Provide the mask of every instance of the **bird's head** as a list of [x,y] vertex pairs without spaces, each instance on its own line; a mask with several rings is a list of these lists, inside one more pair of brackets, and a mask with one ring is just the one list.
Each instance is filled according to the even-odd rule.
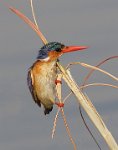
[[51,61],[59,59],[57,58],[60,57],[62,54],[75,51],[82,50],[88,48],[85,46],[66,46],[63,44],[56,42],[49,42],[40,49],[38,54],[37,59],[41,61]]

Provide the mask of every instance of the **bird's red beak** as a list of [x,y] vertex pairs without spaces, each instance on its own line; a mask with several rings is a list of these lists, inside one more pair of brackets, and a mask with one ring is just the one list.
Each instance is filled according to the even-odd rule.
[[86,46],[66,46],[68,47],[64,47],[62,50],[63,53],[66,53],[76,51],[83,50],[89,48]]

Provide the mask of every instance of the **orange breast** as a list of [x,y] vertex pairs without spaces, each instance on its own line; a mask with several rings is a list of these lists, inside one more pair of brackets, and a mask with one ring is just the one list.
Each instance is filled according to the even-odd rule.
[[36,61],[38,62],[35,62],[32,68],[32,70],[34,81],[34,87],[38,97],[43,105],[46,106],[50,106],[54,102],[56,95],[55,82],[57,74],[56,69],[56,61],[46,62]]

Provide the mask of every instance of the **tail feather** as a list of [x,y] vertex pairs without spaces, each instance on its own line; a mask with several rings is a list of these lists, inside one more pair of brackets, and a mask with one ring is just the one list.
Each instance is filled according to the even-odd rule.
[[53,107],[52,105],[50,108],[46,108],[46,106],[44,112],[45,115],[50,113],[52,111]]

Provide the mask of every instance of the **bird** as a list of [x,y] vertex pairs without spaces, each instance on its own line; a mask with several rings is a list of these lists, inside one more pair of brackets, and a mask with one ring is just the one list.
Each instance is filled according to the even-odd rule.
[[56,65],[59,60],[59,57],[65,53],[71,52],[79,50],[82,50],[88,48],[85,46],[65,46],[64,44],[57,42],[49,42],[41,47],[38,53],[37,59],[29,69],[28,71],[27,80],[28,86],[33,99],[38,106],[41,107],[42,104],[44,108],[44,113],[45,115],[50,113],[52,110],[56,100],[56,86],[55,82],[57,77],[57,65]]
[[56,65],[59,60],[59,57],[65,53],[81,50],[88,48],[87,46],[65,46],[64,44],[57,42],[48,42],[40,30],[36,23],[35,25],[31,20],[18,10],[12,7],[10,7],[8,8],[23,20],[34,30],[41,39],[44,44],[40,49],[36,60],[30,68],[29,68],[27,76],[27,82],[29,89],[30,92],[34,101],[35,101],[40,108],[42,104],[44,107],[44,113],[45,115],[50,113],[52,111],[54,103],[55,104],[56,104],[60,107],[64,106],[63,105],[56,102],[55,103],[56,97],[56,85],[55,83],[57,75],[57,65]]

